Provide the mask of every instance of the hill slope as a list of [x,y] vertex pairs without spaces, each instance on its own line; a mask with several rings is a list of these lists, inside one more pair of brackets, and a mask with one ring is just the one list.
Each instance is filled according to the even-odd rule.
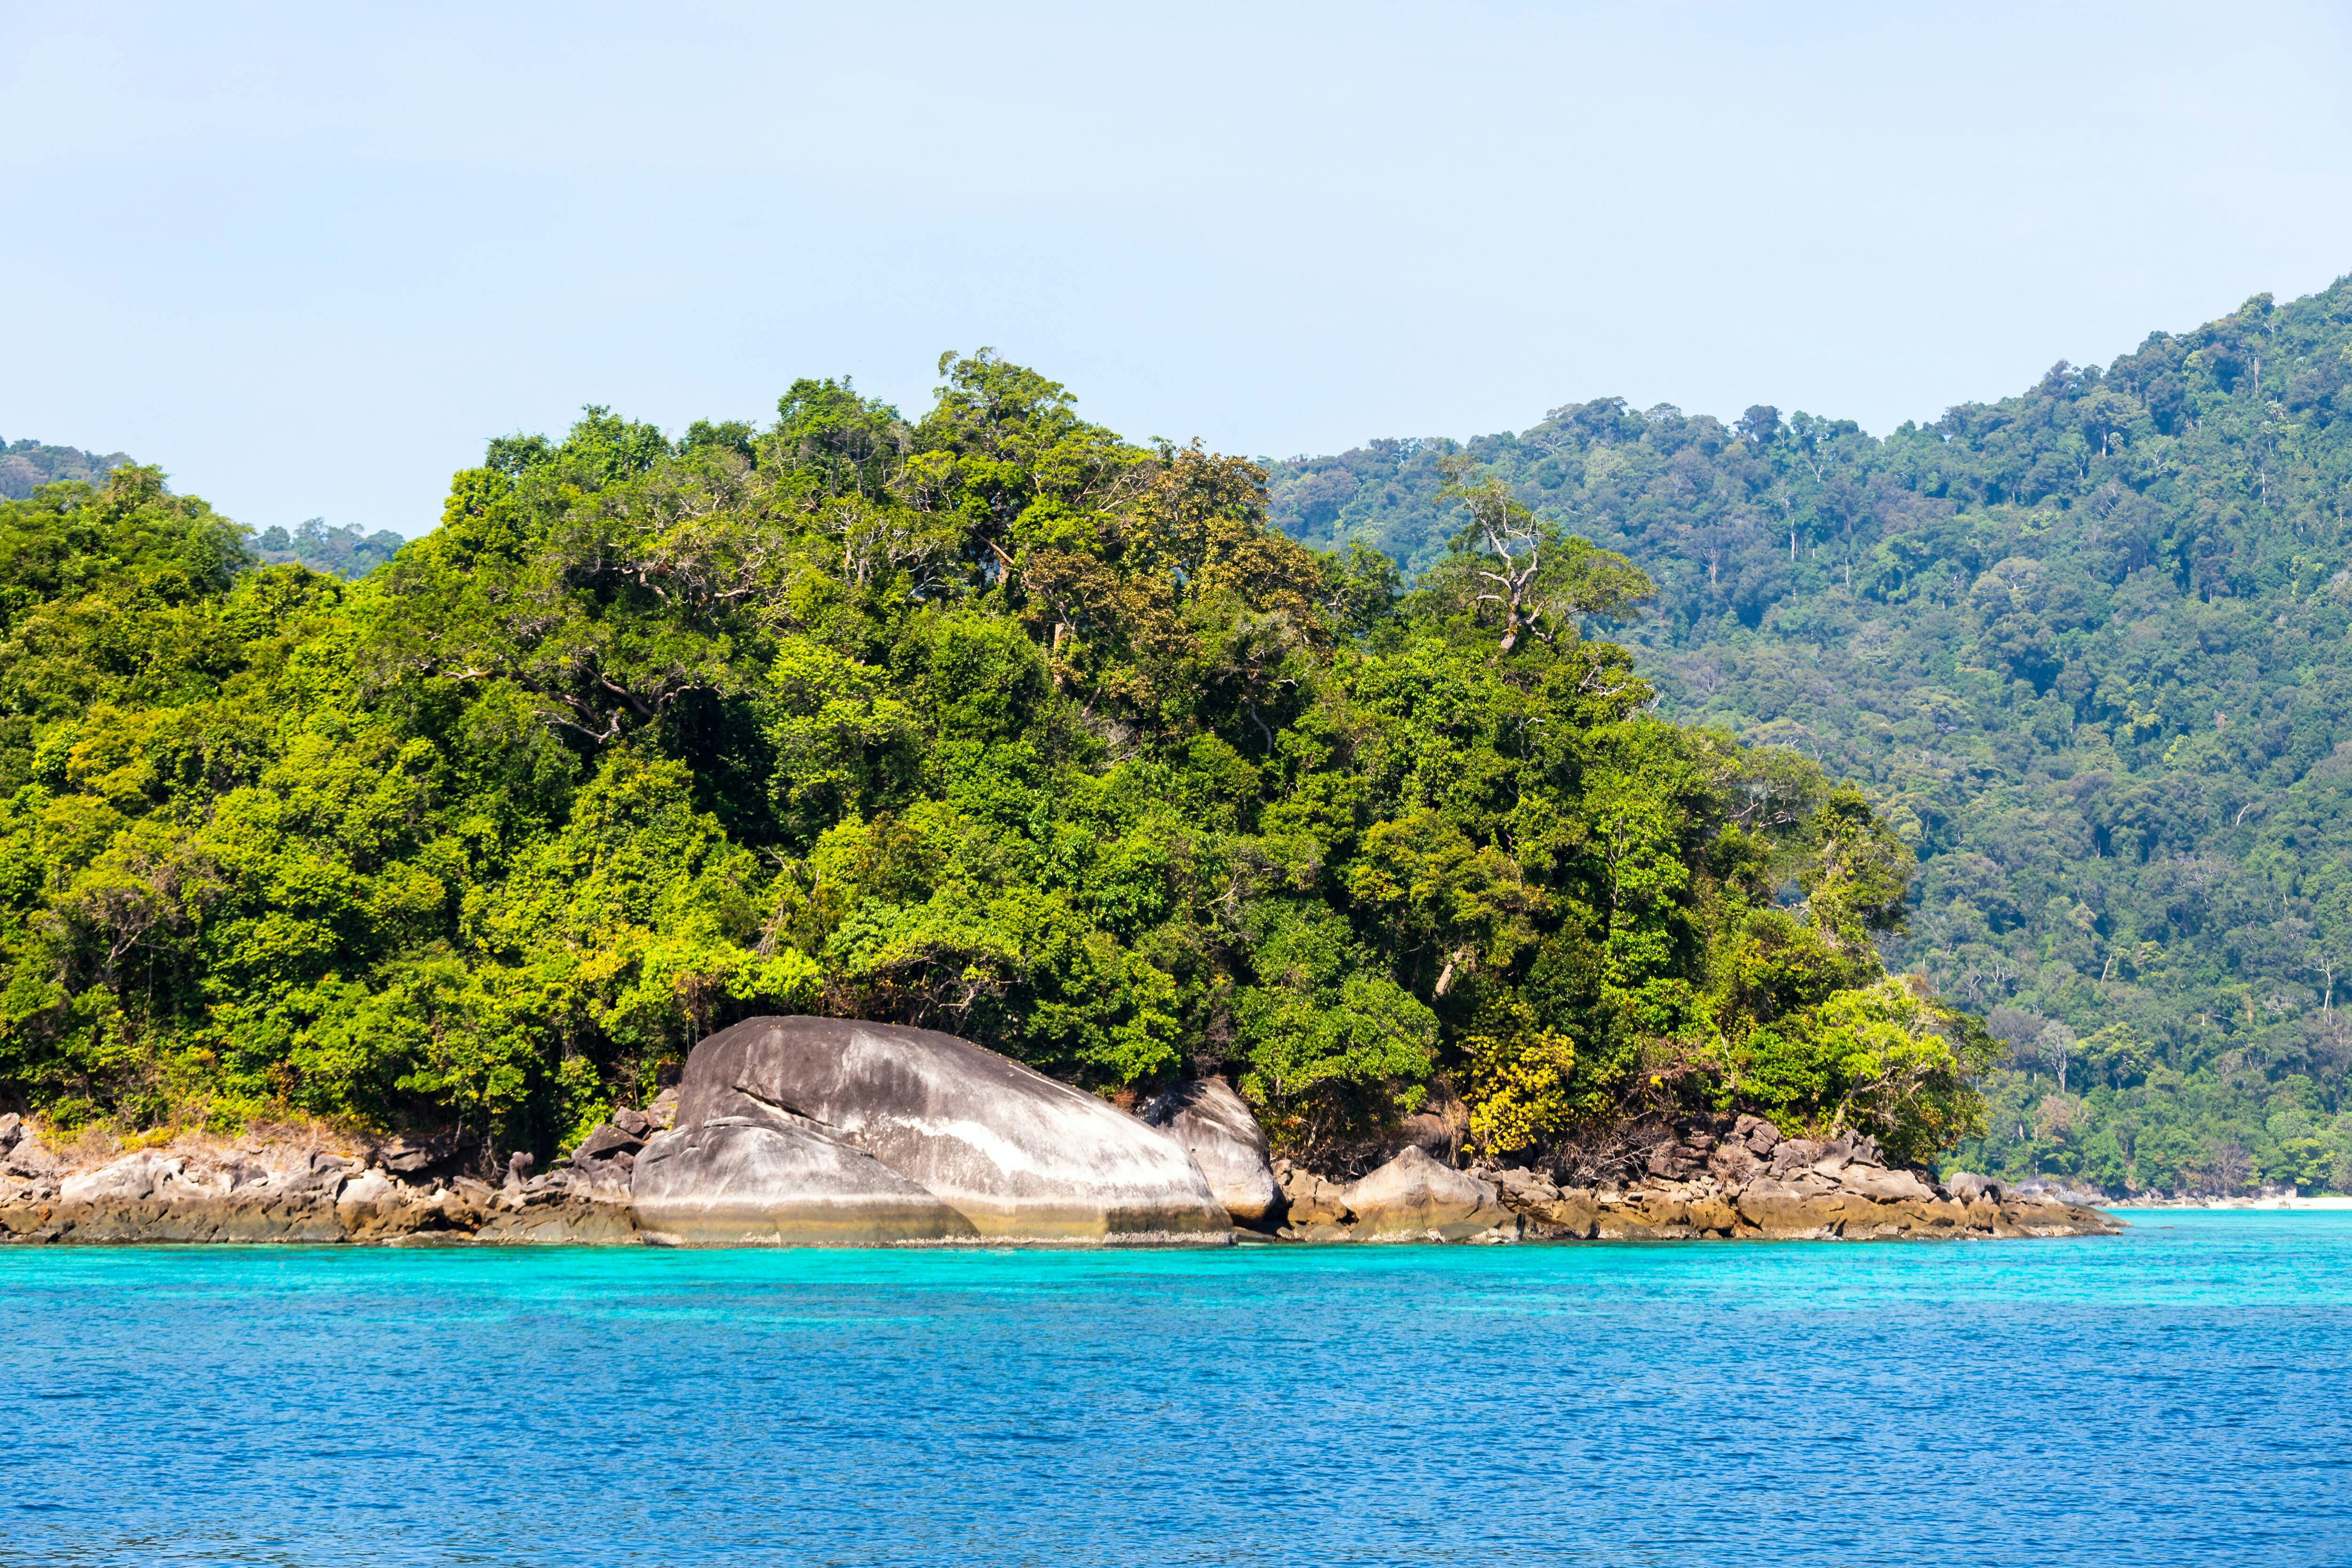
[[1923,859],[1908,937],[1887,943],[1889,956],[1986,1015],[2016,1060],[1995,1082],[1992,1135],[1959,1155],[2000,1172],[2071,1172],[2113,1188],[2352,1181],[2352,1118],[2341,1119],[2352,1037],[2340,1014],[2352,963],[2352,664],[2344,643],[2352,598],[2352,278],[2280,308],[2267,296],[2179,337],[2159,332],[2105,369],[2059,365],[2022,394],[1874,439],[1852,423],[1755,407],[1733,423],[1607,399],[1559,408],[1528,431],[1469,441],[1395,441],[1274,465],[1274,521],[1312,547],[1366,539],[1416,570],[1439,562],[1463,515],[1440,497],[1445,458],[1465,455],[1540,516],[1633,559],[1660,585],[1654,615],[1623,637],[1673,717],[1796,748],[1868,786]]
[[[298,563],[317,570],[349,579],[361,578],[393,558],[404,541],[401,536],[385,529],[368,536],[349,526],[329,528],[321,518],[311,518],[291,532],[281,527],[268,528],[256,540],[257,559],[267,564]],[[26,500],[45,485],[70,480],[97,486],[115,469],[131,464],[130,455],[119,451],[104,455],[28,439],[0,444],[0,500]]]
[[76,480],[91,483],[101,481],[110,471],[131,461],[129,455],[121,452],[101,455],[68,446],[50,445],[30,438],[0,444],[0,500],[20,500],[29,497],[39,486],[62,480]]
[[[1992,1054],[1979,1029],[1883,968],[1872,938],[1897,907],[1912,858],[1851,788],[1654,718],[1621,648],[1504,628],[1471,599],[1401,594],[1386,560],[1318,557],[1269,529],[1259,470],[1197,447],[1139,446],[1077,418],[1060,386],[987,354],[948,361],[934,408],[912,423],[838,382],[795,383],[771,426],[696,423],[680,441],[593,407],[564,440],[504,437],[454,479],[440,528],[356,583],[255,560],[245,532],[138,466],[0,505],[0,1104],[128,1128],[310,1114],[461,1131],[494,1171],[509,1148],[551,1154],[674,1071],[699,1037],[751,1013],[799,1009],[944,1027],[1114,1097],[1223,1071],[1289,1148],[1347,1163],[1428,1110],[1421,1134],[1587,1173],[1624,1174],[1675,1117],[1760,1111],[1789,1130],[1856,1128],[1924,1160],[1983,1124],[1969,1079]],[[1632,578],[1622,563],[1595,560],[1558,602],[1592,607]]]

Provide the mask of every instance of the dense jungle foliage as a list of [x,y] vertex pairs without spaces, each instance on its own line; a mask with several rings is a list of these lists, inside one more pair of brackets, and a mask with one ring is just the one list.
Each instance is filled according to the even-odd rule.
[[835,381],[795,382],[771,425],[696,423],[679,439],[593,407],[565,438],[505,437],[454,480],[440,526],[360,582],[257,560],[247,533],[135,465],[0,507],[0,1085],[59,1123],[228,1125],[290,1113],[463,1128],[487,1148],[552,1151],[656,1083],[703,1033],[756,1011],[810,1009],[950,1028],[1115,1098],[1213,1069],[1230,1072],[1286,1145],[1343,1161],[1368,1132],[1412,1113],[1446,1115],[1475,1150],[1603,1161],[1642,1119],[1673,1108],[1752,1106],[1794,1125],[1863,1127],[1918,1158],[1984,1126],[1969,1082],[1995,1050],[1979,1027],[1882,968],[1874,938],[1899,928],[1913,855],[1861,798],[1806,758],[1664,723],[1622,649],[1581,635],[1583,618],[1631,614],[1650,585],[1607,552],[1532,533],[1508,497],[1460,476],[1473,525],[1412,589],[1376,550],[1316,554],[1269,528],[1261,470],[1193,447],[1139,447],[1080,419],[1062,387],[987,353],[945,359],[935,407],[914,423]]
[[1628,556],[1657,581],[1656,612],[1631,634],[1637,665],[1671,716],[1812,757],[1832,774],[1858,779],[1924,862],[1908,933],[1885,938],[1887,957],[1990,1020],[2011,1059],[1989,1082],[1990,1125],[1958,1159],[2006,1175],[2063,1174],[2112,1190],[2352,1186],[2352,1035],[2341,1009],[2352,958],[2352,278],[2280,308],[2267,297],[2180,337],[2159,333],[2105,369],[2058,365],[2024,394],[1874,439],[1852,423],[1755,407],[1733,423],[1607,399],[1559,408],[1524,434],[1394,443],[1273,466],[1273,518],[1311,546],[1366,542],[1417,569],[1441,559],[1464,514],[1447,489],[1464,461],[1538,517]]

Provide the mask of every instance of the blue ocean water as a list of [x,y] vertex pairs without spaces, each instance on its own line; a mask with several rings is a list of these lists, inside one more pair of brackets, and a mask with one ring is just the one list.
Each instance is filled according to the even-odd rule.
[[2141,1212],[2116,1239],[1912,1245],[1719,1244],[1127,1253],[128,1249],[0,1250],[0,1365],[11,1430],[0,1497],[0,1564],[693,1564],[2343,1563],[2352,1557],[2352,1215]]

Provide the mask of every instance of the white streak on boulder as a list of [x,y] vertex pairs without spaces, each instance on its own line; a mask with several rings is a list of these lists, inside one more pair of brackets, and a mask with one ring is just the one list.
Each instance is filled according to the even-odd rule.
[[677,1243],[688,1245],[866,1245],[973,1238],[973,1225],[920,1186],[886,1168],[853,1144],[798,1119],[772,1114],[754,1118],[720,1117],[656,1135],[637,1156],[632,1176],[632,1199],[641,1226]]

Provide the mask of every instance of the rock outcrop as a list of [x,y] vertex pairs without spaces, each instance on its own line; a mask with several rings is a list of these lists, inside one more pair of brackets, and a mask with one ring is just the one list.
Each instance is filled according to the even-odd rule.
[[1139,1113],[1149,1124],[1164,1127],[1191,1154],[1207,1178],[1212,1193],[1236,1224],[1256,1228],[1273,1219],[1284,1197],[1272,1168],[1268,1136],[1239,1093],[1222,1076],[1196,1080],[1150,1102]]
[[[968,1041],[936,1031],[831,1019],[788,1017],[749,1019],[706,1040],[692,1051],[681,1081],[676,1128],[650,1141],[635,1160],[646,1176],[638,1215],[646,1230],[692,1239],[674,1223],[708,1199],[720,1211],[783,1193],[788,1170],[819,1172],[835,1186],[768,1211],[775,1224],[761,1239],[823,1243],[855,1237],[865,1215],[886,1212],[885,1228],[927,1224],[912,1193],[928,1194],[970,1228],[930,1237],[872,1235],[871,1239],[953,1239],[959,1236],[1006,1241],[1230,1242],[1231,1222],[1198,1164],[1174,1137],[1099,1100]],[[712,1146],[699,1141],[724,1126],[764,1128],[770,1136],[727,1134]],[[746,1198],[719,1198],[705,1180],[726,1176]],[[686,1146],[745,1150],[740,1155],[679,1155]]]
[[1608,1187],[1562,1189],[1533,1171],[1504,1169],[1490,1173],[1501,1197],[1531,1239],[1647,1240],[1702,1239],[1944,1239],[2112,1234],[2122,1223],[2089,1206],[2011,1193],[1999,1183],[1959,1174],[1940,1189],[1920,1173],[1891,1165],[1874,1139],[1850,1136],[1826,1141],[1783,1137],[1771,1124],[1743,1114],[1728,1130],[1688,1129],[1650,1152],[1640,1180]]
[[635,1228],[625,1193],[593,1192],[567,1173],[512,1183],[502,1192],[467,1176],[417,1178],[391,1167],[381,1147],[344,1153],[280,1142],[220,1148],[216,1140],[196,1139],[188,1147],[137,1151],[79,1168],[13,1127],[0,1159],[0,1240],[21,1242],[343,1243],[423,1244],[439,1242],[635,1241]]
[[1753,1116],[1684,1131],[1645,1155],[1632,1180],[1579,1188],[1522,1167],[1458,1169],[1413,1145],[1352,1183],[1339,1184],[1285,1159],[1264,1163],[1264,1137],[1228,1085],[1208,1080],[1147,1109],[1162,1130],[953,1037],[884,1026],[765,1019],[715,1036],[690,1060],[685,1083],[643,1110],[620,1109],[551,1173],[531,1177],[527,1155],[510,1161],[499,1187],[450,1170],[451,1148],[427,1140],[327,1147],[284,1137],[234,1145],[196,1134],[168,1146],[100,1155],[50,1148],[18,1116],[0,1116],[0,1242],[766,1245],[1231,1239],[1224,1192],[1291,1240],[1314,1242],[2024,1238],[2112,1234],[2121,1222],[2064,1195],[1957,1172],[1942,1185],[1893,1163],[1868,1138],[1791,1139]]

